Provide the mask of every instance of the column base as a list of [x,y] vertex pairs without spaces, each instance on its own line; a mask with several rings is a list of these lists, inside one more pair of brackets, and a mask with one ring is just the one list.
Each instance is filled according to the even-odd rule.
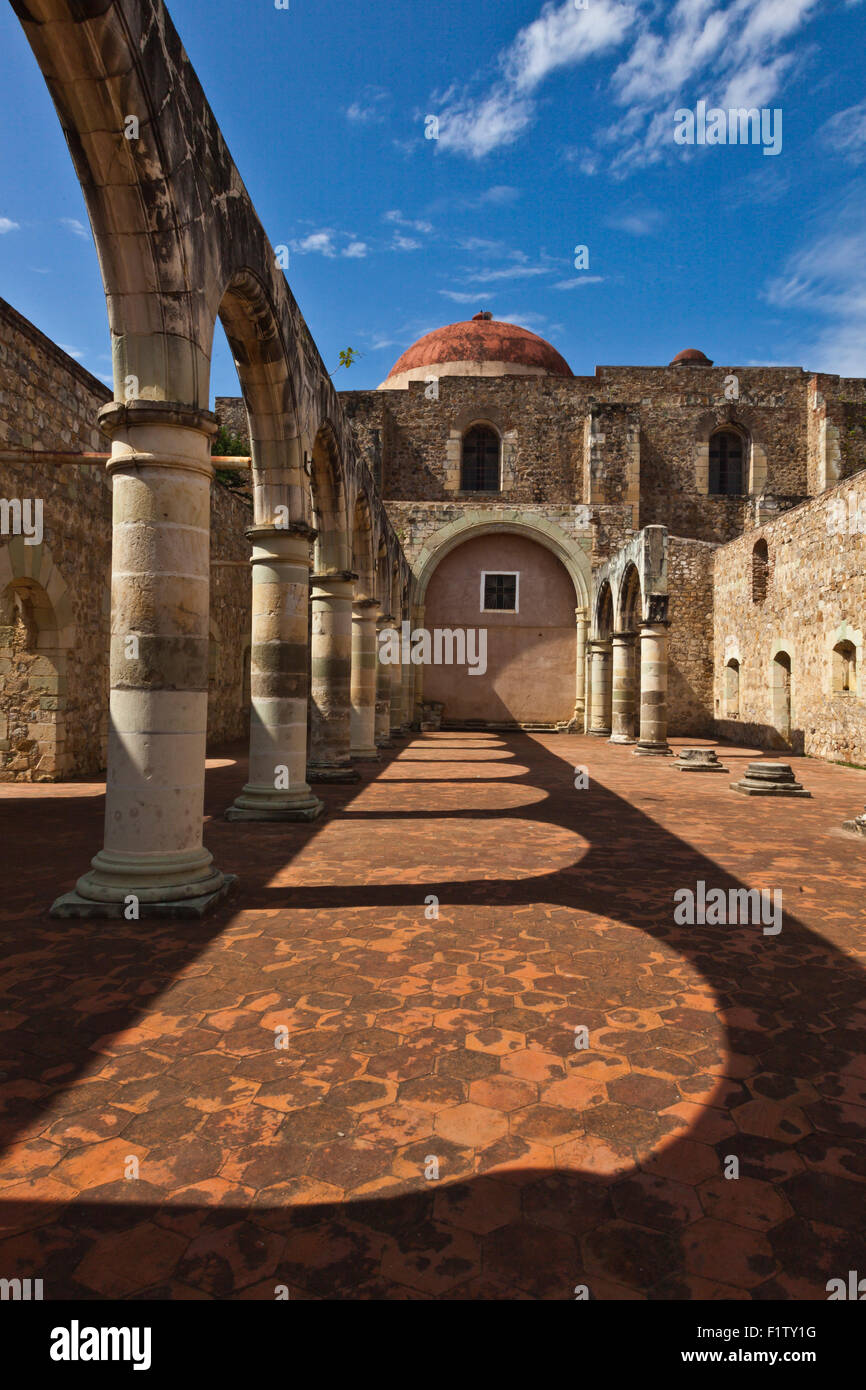
[[379,749],[385,748],[385,749],[393,747],[393,743],[391,737],[380,737],[375,740],[376,746]]
[[350,757],[352,762],[377,762],[381,761],[379,750],[375,747],[350,752]]
[[166,889],[166,900],[149,901],[139,900],[138,915],[136,919],[127,919],[127,908],[124,901],[93,901],[82,896],[76,891],[65,894],[56,899],[49,912],[50,917],[60,919],[106,919],[139,920],[144,918],[183,919],[199,919],[209,914],[233,889],[238,881],[236,875],[222,875],[222,884],[215,891],[185,898],[173,899],[169,897],[170,890]]
[[610,739],[611,733],[611,728],[606,728],[604,729],[592,729],[588,730],[588,735],[593,737]]
[[235,801],[224,813],[226,821],[237,821],[311,822],[319,817],[325,810],[325,805],[307,789],[304,793],[297,793],[293,796],[253,787],[245,787]]
[[323,764],[309,764],[306,770],[306,776],[308,783],[357,783],[360,779],[360,773],[347,762],[345,763]]
[[632,736],[612,734],[609,740],[610,744],[627,745],[631,745],[636,743],[636,739]]
[[666,743],[662,744],[643,743],[639,740],[633,749],[634,755],[643,756],[673,756],[672,750]]

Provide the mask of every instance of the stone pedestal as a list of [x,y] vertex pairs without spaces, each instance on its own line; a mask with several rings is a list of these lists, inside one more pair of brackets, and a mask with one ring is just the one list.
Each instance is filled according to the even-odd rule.
[[807,791],[796,781],[791,766],[780,762],[751,762],[746,774],[740,781],[731,785],[731,789],[741,794],[749,796],[780,796],[811,797],[811,793]]
[[640,660],[641,684],[639,738],[634,750],[636,755],[672,755],[667,742],[667,677],[668,665],[667,654],[669,621],[643,622],[640,631]]
[[860,835],[866,837],[866,808],[862,814],[849,821],[843,822],[843,829]]
[[377,668],[376,617],[379,602],[375,599],[356,599],[353,604],[352,617],[352,660],[351,679],[350,754],[354,761],[379,761],[380,756],[375,743],[375,725]]
[[246,533],[253,544],[252,565],[251,716],[248,782],[225,815],[229,821],[312,821],[325,809],[306,782],[307,708],[307,636],[310,560],[310,543],[314,533],[302,524],[283,529],[273,526],[255,526]]
[[611,733],[611,642],[607,640],[593,640],[590,644],[592,672],[591,679],[591,692],[592,702],[589,734],[593,736],[609,738]]
[[392,667],[383,663],[379,658],[379,649],[378,636],[384,629],[392,627],[391,615],[380,615],[376,622],[376,680],[375,703],[375,744],[377,748],[392,748],[390,733],[391,709]]
[[707,748],[691,748],[681,750],[672,766],[680,770],[688,772],[723,773],[729,771],[719,762],[716,750]]
[[216,426],[211,415],[169,403],[136,401],[126,405],[112,403],[100,410],[100,421],[112,436],[113,525],[111,623],[111,685],[104,845],[72,892],[55,901],[51,915],[68,916],[199,916],[223,896],[234,879],[217,870],[202,840],[208,681],[210,488],[212,475],[209,447]]
[[631,744],[635,742],[635,711],[634,666],[636,633],[617,633],[612,637],[612,714],[610,743]]
[[311,584],[312,625],[311,652],[311,742],[307,778],[308,782],[357,782],[361,776],[350,760],[350,709],[353,585],[358,576],[346,570],[332,574],[313,574]]

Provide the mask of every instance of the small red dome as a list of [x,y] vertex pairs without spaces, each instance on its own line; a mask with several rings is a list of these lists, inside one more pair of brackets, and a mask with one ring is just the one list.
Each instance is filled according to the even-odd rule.
[[527,368],[535,374],[571,378],[573,374],[567,363],[551,344],[531,331],[514,324],[494,320],[488,312],[481,312],[471,319],[442,327],[423,336],[407,349],[390,370],[386,383],[413,370],[458,362],[501,363]]
[[701,365],[712,366],[713,364],[702,351],[693,348],[689,348],[678,353],[669,365],[671,366],[682,365]]

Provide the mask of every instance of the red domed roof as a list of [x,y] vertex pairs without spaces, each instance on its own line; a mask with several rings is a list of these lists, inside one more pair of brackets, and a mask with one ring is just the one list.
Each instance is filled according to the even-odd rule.
[[712,366],[713,364],[701,350],[690,348],[679,352],[669,365],[671,366],[680,365],[703,365]]
[[387,382],[410,371],[455,362],[503,363],[529,369],[532,373],[570,378],[572,373],[567,363],[551,344],[531,331],[514,324],[493,320],[489,313],[479,313],[470,320],[451,324],[428,333],[415,342],[396,362],[386,378]]

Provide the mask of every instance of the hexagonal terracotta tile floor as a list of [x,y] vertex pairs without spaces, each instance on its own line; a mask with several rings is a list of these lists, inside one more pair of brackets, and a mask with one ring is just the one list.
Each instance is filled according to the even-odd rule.
[[[704,778],[584,737],[440,733],[398,745],[354,787],[324,788],[330,814],[315,826],[227,824],[220,815],[244,781],[243,759],[232,749],[209,772],[205,838],[221,867],[242,875],[236,895],[205,923],[52,922],[46,906],[74,881],[100,843],[103,804],[99,785],[0,788],[7,865],[2,906],[3,1071],[0,1075],[0,1277],[42,1277],[46,1298],[264,1298],[285,1284],[294,1298],[571,1299],[580,1283],[597,1299],[824,1299],[826,1280],[866,1266],[866,1007],[863,978],[866,845],[838,828],[866,802],[866,773],[798,759],[811,800],[744,802],[727,787],[755,752],[725,748],[731,778]],[[705,885],[782,890],[783,931],[765,936],[761,924],[676,926],[673,892]],[[590,788],[574,789],[574,766],[589,767]]]

